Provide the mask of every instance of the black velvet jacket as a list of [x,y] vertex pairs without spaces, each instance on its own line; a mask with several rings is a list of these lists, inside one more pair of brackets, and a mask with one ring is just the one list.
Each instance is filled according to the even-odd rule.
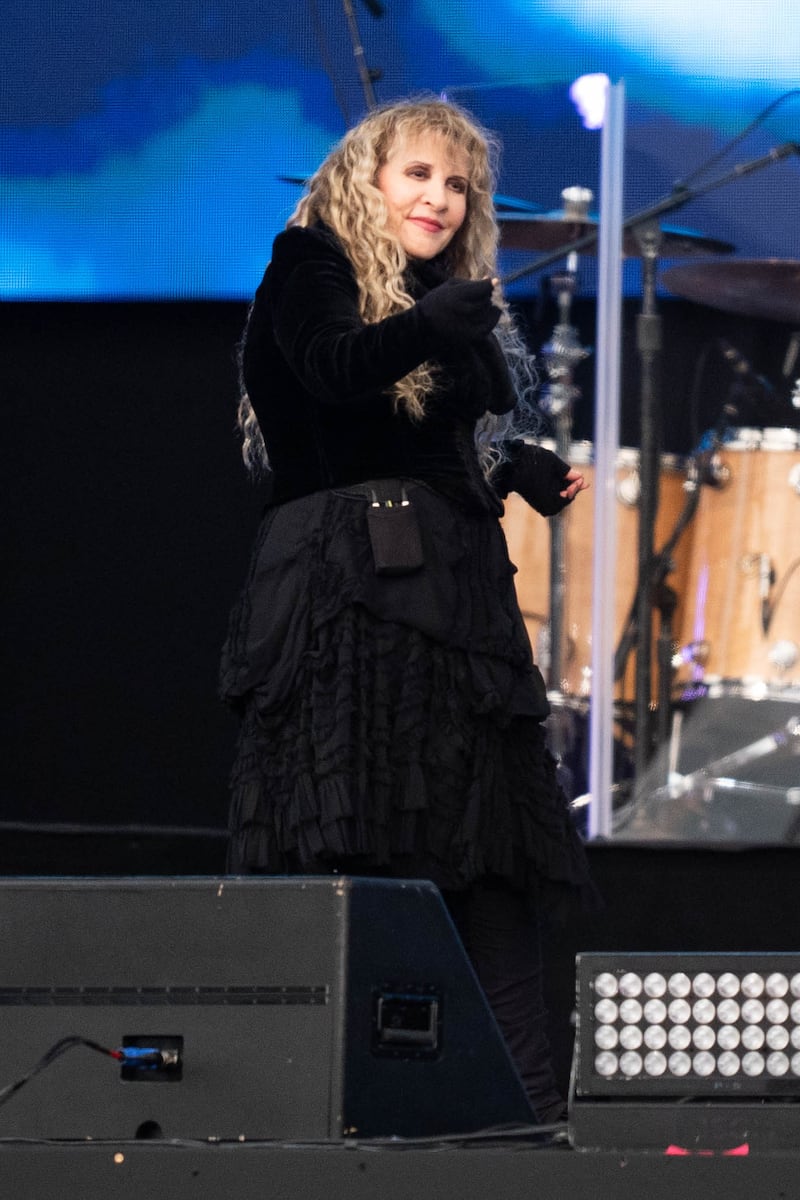
[[[418,306],[367,325],[358,312],[358,289],[351,266],[335,236],[323,226],[289,228],[275,239],[272,260],[258,289],[246,331],[242,363],[244,381],[270,457],[270,504],[324,489],[387,476],[420,479],[469,507],[501,511],[498,497],[518,489],[539,511],[549,514],[564,506],[558,493],[568,466],[543,448],[515,443],[489,487],[480,469],[474,447],[474,424],[486,410],[500,414],[513,408],[514,395],[501,350],[492,335],[453,354],[442,351]],[[425,418],[419,422],[394,409],[390,386],[415,367],[428,360],[437,371],[437,389],[427,400]],[[436,261],[418,264],[409,274],[409,291],[416,298],[446,278]]]

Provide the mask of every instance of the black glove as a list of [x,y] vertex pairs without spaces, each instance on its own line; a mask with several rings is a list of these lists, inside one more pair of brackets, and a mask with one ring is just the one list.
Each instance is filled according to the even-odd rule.
[[506,446],[507,458],[499,464],[492,476],[492,484],[503,499],[512,491],[517,492],[543,516],[553,516],[572,502],[559,494],[567,487],[566,476],[571,466],[548,449],[540,445],[515,441]]
[[501,309],[492,303],[493,284],[489,279],[475,281],[451,278],[425,294],[418,302],[418,308],[436,339],[447,345],[476,341],[486,336],[493,330],[501,315]]

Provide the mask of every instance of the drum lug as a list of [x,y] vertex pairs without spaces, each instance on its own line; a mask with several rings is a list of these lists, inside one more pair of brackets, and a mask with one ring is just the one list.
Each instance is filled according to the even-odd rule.
[[767,656],[770,663],[781,675],[795,666],[800,658],[800,647],[791,639],[781,639],[772,645],[769,650]]
[[757,573],[770,586],[774,586],[775,580],[775,571],[769,556],[762,552],[749,552],[741,556],[739,560],[739,568],[742,573],[751,576]]
[[731,471],[730,467],[722,462],[718,455],[713,455],[708,467],[708,476],[706,480],[711,486],[718,488],[724,488],[728,486],[731,480]]
[[615,489],[617,499],[624,506],[628,508],[634,508],[638,507],[641,495],[641,480],[638,470],[633,469],[617,481]]
[[677,648],[671,659],[671,666],[676,670],[687,664],[703,667],[708,663],[711,650],[710,643],[706,640],[696,640]]

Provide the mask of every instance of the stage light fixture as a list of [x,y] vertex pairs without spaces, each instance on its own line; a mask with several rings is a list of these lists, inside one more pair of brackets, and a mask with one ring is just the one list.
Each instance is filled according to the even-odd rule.
[[800,954],[689,953],[677,954],[586,953],[577,958],[577,1026],[570,1099],[570,1131],[577,1148],[731,1149],[744,1144],[774,1148],[797,1145],[800,1134]]

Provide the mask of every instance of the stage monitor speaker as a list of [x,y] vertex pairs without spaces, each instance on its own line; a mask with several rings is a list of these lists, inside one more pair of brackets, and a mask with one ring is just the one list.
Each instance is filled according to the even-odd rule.
[[[150,1137],[234,1140],[301,1140],[444,1135],[533,1120],[525,1094],[438,890],[426,882],[348,878],[207,878],[0,879],[0,1088],[22,1079],[61,1038],[74,1036],[129,1053],[121,1064],[79,1045],[62,1054],[11,1094],[0,1092],[0,1138],[99,1139]],[[160,1064],[131,1062],[130,1051],[158,1051]]]

